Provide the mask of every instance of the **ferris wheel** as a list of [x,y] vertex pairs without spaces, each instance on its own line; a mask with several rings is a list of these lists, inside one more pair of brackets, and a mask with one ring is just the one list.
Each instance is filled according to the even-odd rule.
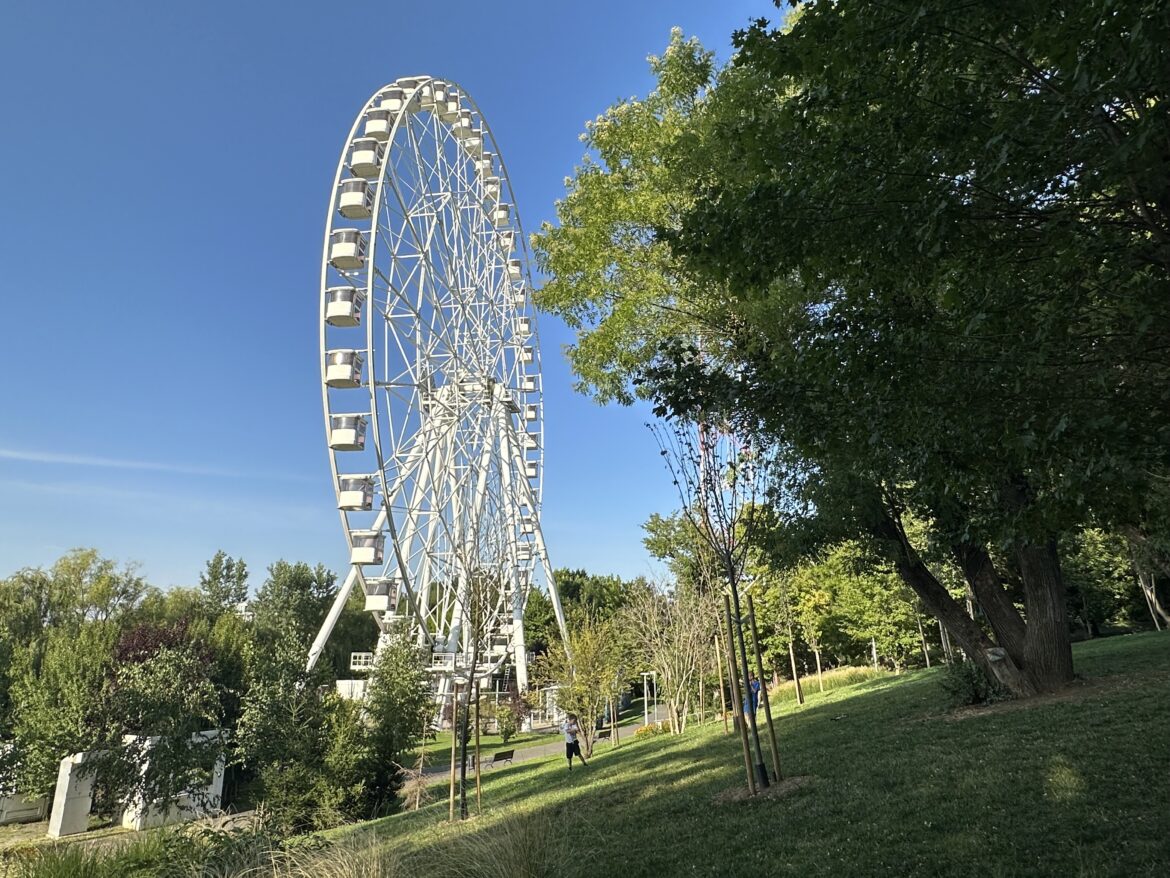
[[[327,442],[341,525],[351,553],[349,572],[309,653],[309,668],[315,664],[353,588],[359,587],[383,637],[403,630],[426,652],[441,697],[455,680],[484,679],[511,664],[521,691],[528,686],[523,614],[531,588],[547,588],[563,635],[566,626],[540,523],[544,444],[540,355],[530,289],[528,251],[503,161],[488,125],[467,93],[452,82],[417,75],[399,79],[375,93],[358,114],[341,154],[330,198],[321,271],[321,378]],[[355,669],[375,658],[355,656]]]

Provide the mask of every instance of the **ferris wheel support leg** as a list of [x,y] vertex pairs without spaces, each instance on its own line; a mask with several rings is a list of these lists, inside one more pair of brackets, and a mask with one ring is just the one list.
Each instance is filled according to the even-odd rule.
[[[443,439],[443,435],[439,433],[427,422],[418,441],[418,454],[413,448],[404,469],[414,474],[414,484],[400,542],[408,555],[413,554],[415,543],[420,531],[417,510],[422,508],[423,500],[426,495],[434,492],[433,484],[434,458]],[[436,518],[432,515],[425,526],[423,536],[425,549],[422,553],[421,565],[415,584],[418,609],[422,617],[429,619],[432,611],[430,604],[430,548],[434,543]],[[418,642],[421,646],[428,642],[426,625],[421,623],[418,627]]]
[[[533,511],[533,534],[546,578],[558,625],[566,652],[571,662],[572,658],[566,621],[558,589],[551,568],[539,518],[534,512],[539,508],[527,479],[521,479],[520,483],[523,498],[528,508]],[[512,426],[508,425],[506,429],[510,454],[517,472],[525,472],[524,461]]]
[[523,619],[523,611],[519,595],[514,594],[513,601],[513,625],[512,644],[514,653],[517,687],[519,692],[523,693],[527,691],[529,683],[526,648]]
[[[518,691],[522,693],[526,692],[529,684],[525,633],[523,621],[527,597],[527,583],[521,583],[514,525],[508,535],[507,549],[512,585],[512,631],[511,644]],[[497,425],[497,439],[499,447],[501,478],[505,497],[510,499],[508,513],[514,523],[519,520],[520,511],[515,499],[508,421],[501,417]],[[526,718],[526,726],[530,726],[530,720]]]
[[360,577],[360,570],[358,566],[352,565],[324,621],[320,630],[309,651],[306,667],[306,671],[310,671],[314,668],[337,621],[347,602],[353,587]]
[[412,586],[407,565],[400,546],[397,530],[393,517],[389,512],[384,510],[386,522],[391,539],[393,550],[406,595],[419,626],[424,630],[426,626],[425,619],[421,611],[414,587]]

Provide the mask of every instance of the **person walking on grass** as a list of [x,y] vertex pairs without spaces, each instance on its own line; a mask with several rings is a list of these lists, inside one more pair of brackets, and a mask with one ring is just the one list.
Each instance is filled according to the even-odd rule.
[[572,771],[573,756],[576,755],[583,765],[588,765],[582,755],[578,738],[579,729],[576,714],[569,713],[561,727],[565,736],[566,754],[569,770]]

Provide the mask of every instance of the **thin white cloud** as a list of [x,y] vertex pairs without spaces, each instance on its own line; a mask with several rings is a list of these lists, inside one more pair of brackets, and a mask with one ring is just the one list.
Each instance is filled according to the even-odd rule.
[[251,472],[204,466],[122,459],[41,451],[30,451],[0,447],[0,459],[47,465],[118,469],[218,477],[272,479],[295,481],[306,481],[307,477],[299,475],[255,471]]
[[184,514],[201,514],[237,523],[278,522],[286,525],[334,521],[336,514],[329,505],[319,508],[301,503],[272,501],[261,497],[183,495],[170,491],[113,487],[102,485],[56,482],[39,482],[14,479],[0,479],[0,487],[40,495],[49,494],[83,498],[87,509],[106,508],[119,502],[127,502],[132,509],[149,510],[148,515],[157,516],[162,511],[180,511]]

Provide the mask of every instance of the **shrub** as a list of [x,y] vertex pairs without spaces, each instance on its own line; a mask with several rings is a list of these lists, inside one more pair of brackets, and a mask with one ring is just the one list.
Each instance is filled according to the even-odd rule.
[[970,661],[958,661],[948,664],[940,681],[952,705],[956,707],[993,703],[1009,699],[1011,694],[996,681],[988,677],[981,667]]
[[637,729],[634,733],[634,738],[642,738],[655,736],[665,734],[670,734],[670,727],[668,721],[661,721],[648,724]]

